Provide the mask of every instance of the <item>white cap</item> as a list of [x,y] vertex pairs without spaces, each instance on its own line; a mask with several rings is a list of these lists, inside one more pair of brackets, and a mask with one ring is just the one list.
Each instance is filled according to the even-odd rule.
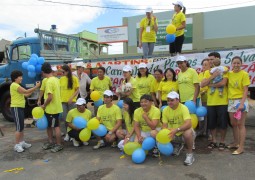
[[181,62],[186,61],[186,58],[183,56],[177,56],[176,61],[183,61]]
[[109,96],[113,96],[113,92],[109,90],[105,90],[107,91],[104,91],[103,95]]
[[147,14],[147,12],[151,13],[153,10],[153,9],[149,7],[148,8],[147,7],[145,11]]
[[140,63],[138,67],[138,69],[143,68],[147,68],[147,65],[144,63]]
[[175,98],[179,99],[179,94],[177,92],[173,91],[171,92],[167,95],[167,98],[173,99],[177,99]]
[[84,63],[82,62],[78,62],[76,65],[76,67],[84,67]]
[[132,69],[131,66],[127,65],[123,67],[123,71],[125,72],[129,72],[130,71],[131,73]]
[[86,100],[83,98],[78,98],[76,102],[76,105],[81,105],[86,104]]
[[180,1],[176,1],[176,2],[171,4],[176,5],[178,5],[182,7],[184,7],[182,2]]
[[58,70],[56,66],[52,66],[51,68],[53,72],[54,71],[55,73],[55,71],[59,71]]

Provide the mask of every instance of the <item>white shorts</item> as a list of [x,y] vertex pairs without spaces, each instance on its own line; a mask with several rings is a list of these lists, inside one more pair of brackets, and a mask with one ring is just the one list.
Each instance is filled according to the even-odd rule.
[[[233,112],[233,113],[237,111],[236,106],[237,104],[241,102],[241,99],[229,99],[228,104],[228,112]],[[245,107],[246,105],[245,112],[249,112],[249,106],[247,98],[244,103]]]
[[[151,135],[150,133],[152,132],[150,131],[147,132],[141,131],[141,136],[145,138],[148,137],[152,136]],[[159,132],[161,129],[161,127],[158,127],[155,129]]]

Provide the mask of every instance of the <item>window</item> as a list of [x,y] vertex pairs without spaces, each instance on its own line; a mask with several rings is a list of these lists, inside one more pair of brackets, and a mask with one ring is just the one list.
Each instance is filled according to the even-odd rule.
[[30,58],[31,54],[31,49],[29,45],[20,45],[22,46],[15,47],[12,52],[12,60],[28,59]]

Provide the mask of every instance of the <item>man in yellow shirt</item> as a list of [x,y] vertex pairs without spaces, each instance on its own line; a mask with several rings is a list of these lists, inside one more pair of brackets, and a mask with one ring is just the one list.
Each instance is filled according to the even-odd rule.
[[[73,144],[76,147],[80,146],[80,145],[82,142],[79,137],[80,131],[83,130],[79,128],[74,126],[72,122],[77,117],[82,117],[85,121],[89,121],[91,118],[91,111],[87,109],[86,108],[86,100],[83,98],[78,98],[76,102],[76,108],[73,109],[69,111],[66,118],[67,126],[67,131],[68,135],[72,138]],[[86,142],[83,142],[84,145],[88,145],[90,143]]]
[[[48,134],[48,142],[44,144],[42,148],[45,150],[49,149],[53,152],[57,152],[63,149],[63,147],[61,143],[61,131],[59,125],[59,115],[62,111],[63,112],[62,108],[60,92],[60,87],[59,80],[55,77],[53,76],[52,71],[50,64],[46,62],[42,66],[42,72],[44,77],[47,78],[47,82],[45,88],[45,95],[46,95],[44,104],[40,106],[45,110],[45,115],[48,121],[47,136]],[[53,143],[53,127],[55,131],[56,140],[56,144]]]
[[159,107],[158,91],[158,89],[159,85],[163,78],[163,71],[161,69],[158,69],[154,70],[154,72],[155,81],[153,81],[153,83],[151,87],[151,95],[153,99],[154,105],[157,107]]
[[[107,135],[104,138],[106,142],[111,143],[112,143],[112,147],[116,147],[117,145],[116,139],[117,137],[116,133],[119,128],[121,127],[122,123],[122,116],[120,108],[112,102],[113,98],[113,94],[112,91],[108,90],[107,90],[103,92],[104,101],[104,105],[101,105],[98,109],[97,115],[97,119],[101,121],[101,123],[105,125],[108,131]],[[97,137],[98,141],[98,144],[93,147],[93,149],[98,149],[105,146],[104,140],[99,137]]]
[[[162,120],[163,124],[162,128],[169,128],[171,131],[169,135],[170,139],[174,139],[177,137],[181,136],[183,137],[188,149],[187,150],[186,158],[184,162],[185,165],[191,165],[195,161],[194,156],[192,152],[193,142],[193,135],[192,128],[191,119],[188,108],[184,105],[180,103],[179,98],[179,94],[174,91],[171,91],[167,96],[167,100],[168,106],[163,110],[162,115]],[[174,154],[178,156],[183,147],[183,143],[182,145],[174,148]]]

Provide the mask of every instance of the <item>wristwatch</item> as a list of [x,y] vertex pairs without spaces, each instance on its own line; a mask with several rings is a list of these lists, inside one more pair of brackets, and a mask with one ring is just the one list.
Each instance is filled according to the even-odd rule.
[[178,132],[182,131],[181,130],[178,126],[177,131]]
[[108,134],[111,135],[112,135],[112,131],[109,131]]

